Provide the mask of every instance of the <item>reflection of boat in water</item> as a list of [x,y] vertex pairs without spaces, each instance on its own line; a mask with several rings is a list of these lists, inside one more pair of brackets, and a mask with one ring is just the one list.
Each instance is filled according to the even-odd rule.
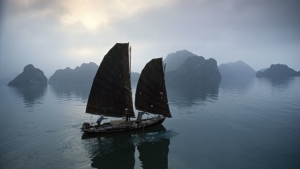
[[123,169],[124,168],[134,168],[135,160],[134,154],[135,152],[135,146],[131,141],[131,136],[132,135],[123,133],[119,136],[113,134],[113,136],[109,135],[109,136],[94,138],[98,140],[97,141],[96,146],[94,146],[92,151],[95,151],[96,156],[92,158],[92,162],[91,166],[94,168],[106,168],[104,169],[112,168],[112,169],[116,168],[120,168],[121,165]]
[[[112,120],[108,123],[105,123],[101,125],[94,125],[90,123],[84,123],[81,129],[86,133],[94,134],[103,133],[107,133],[128,131],[146,128],[162,124],[166,117],[171,117],[168,102],[165,84],[163,65],[162,58],[154,59],[147,63],[140,76],[137,86],[135,98],[135,108],[140,111],[136,120],[131,120],[135,115],[133,108],[130,75],[131,72],[130,67],[130,55],[131,49],[128,43],[123,44],[117,43],[104,57],[95,76],[89,97],[86,109],[87,113],[112,117],[119,117],[124,118],[119,120]],[[143,113],[149,113],[153,115],[146,119],[142,119]]]
[[107,135],[97,135],[83,134],[82,138],[85,143],[88,150],[92,155],[92,162],[91,166],[94,168],[134,168],[134,166],[139,164],[136,158],[137,156],[139,158],[142,168],[168,168],[168,156],[170,141],[170,134],[162,125],[158,125],[150,128],[145,128],[144,131],[138,131],[138,130],[130,132],[114,133]]
[[168,156],[169,150],[170,140],[169,136],[165,136],[166,132],[163,126],[161,127],[163,127],[160,131],[160,132],[155,135],[150,135],[150,138],[148,137],[144,139],[149,139],[149,141],[145,141],[138,145],[137,148],[139,152],[139,157],[143,169],[151,169],[155,168],[166,169],[168,168]]

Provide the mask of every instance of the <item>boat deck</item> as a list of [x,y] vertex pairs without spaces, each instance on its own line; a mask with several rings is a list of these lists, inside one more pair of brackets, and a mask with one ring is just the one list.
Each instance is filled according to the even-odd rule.
[[84,123],[82,126],[81,130],[84,132],[89,133],[101,133],[114,132],[118,132],[130,130],[142,129],[148,127],[160,124],[165,120],[165,117],[163,116],[157,116],[155,117],[150,118],[146,119],[142,119],[141,121],[133,120],[135,121],[125,121],[125,119],[117,120],[112,120],[112,121],[108,123],[104,123],[99,126],[88,123]]

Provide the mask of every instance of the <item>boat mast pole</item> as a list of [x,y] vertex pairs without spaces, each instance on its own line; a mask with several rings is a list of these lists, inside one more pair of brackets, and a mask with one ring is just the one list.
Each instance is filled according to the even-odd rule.
[[129,46],[129,72],[131,75],[131,46]]
[[[128,49],[129,61],[129,73],[128,71],[129,75],[129,79],[131,80],[131,47],[130,45]],[[128,115],[127,109],[125,109],[126,121],[126,122],[130,120],[130,117]],[[128,44],[129,46],[129,43]]]

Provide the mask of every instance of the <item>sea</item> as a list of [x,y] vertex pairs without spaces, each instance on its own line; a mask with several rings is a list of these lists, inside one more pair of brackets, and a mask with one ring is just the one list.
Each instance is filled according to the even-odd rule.
[[[131,132],[91,136],[84,134],[80,129],[84,122],[95,122],[99,116],[85,113],[85,108],[90,90],[91,84],[73,84],[24,86],[20,87],[0,86],[0,169],[24,169],[41,168],[45,169],[74,168],[87,168],[158,169],[247,169],[300,169],[300,77],[278,79],[258,78],[254,77],[247,79],[223,79],[219,84],[204,88],[197,86],[182,88],[167,87],[167,91],[172,118],[167,118],[162,125],[142,130]],[[132,86],[132,90],[134,98],[135,86]]]

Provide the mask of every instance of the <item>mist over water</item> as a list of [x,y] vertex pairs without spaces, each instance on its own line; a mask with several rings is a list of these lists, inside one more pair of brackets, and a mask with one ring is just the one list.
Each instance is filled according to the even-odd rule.
[[[300,93],[300,77],[281,79],[254,78],[246,79],[222,79],[220,83],[203,86],[199,85],[192,85],[180,88],[168,86],[167,90],[170,107],[173,118],[166,119],[163,125],[141,131],[92,137],[84,134],[79,130],[83,122],[95,122],[98,117],[84,113],[90,89],[91,84],[78,84],[16,87],[0,86],[0,110],[1,114],[0,126],[3,130],[0,136],[0,168],[130,168],[250,168],[300,168]],[[133,99],[135,92],[135,86],[133,86]]]

